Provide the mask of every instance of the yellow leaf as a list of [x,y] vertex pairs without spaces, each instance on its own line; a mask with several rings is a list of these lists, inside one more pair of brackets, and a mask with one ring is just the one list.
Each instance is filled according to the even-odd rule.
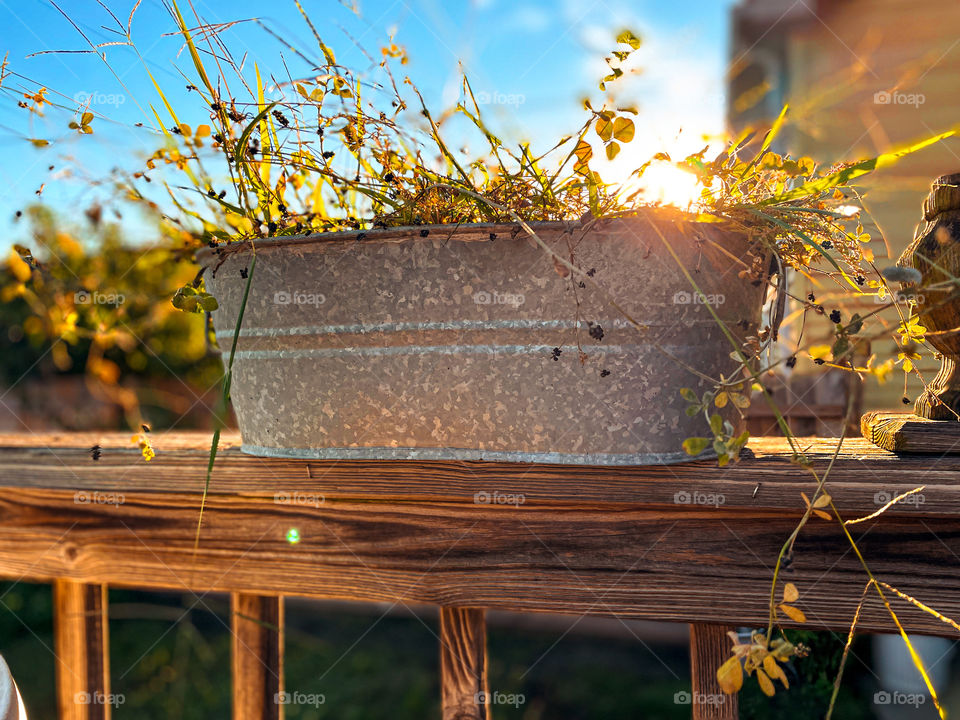
[[121,373],[119,366],[115,363],[107,359],[101,359],[95,362],[91,361],[88,370],[103,382],[109,385],[116,385]]
[[743,673],[741,664],[738,657],[732,656],[718,669],[717,674],[718,682],[723,692],[727,694],[733,694],[737,692],[741,689],[743,681]]
[[237,214],[228,212],[225,216],[225,220],[230,226],[239,231],[248,233],[251,232],[253,227],[251,221],[247,217]]
[[781,156],[773,152],[769,152],[764,155],[759,164],[760,169],[776,169],[782,167],[783,161]]
[[785,688],[789,689],[789,684],[786,676],[782,669],[772,655],[768,655],[764,657],[763,664],[764,671],[773,679],[778,679],[781,681]]
[[635,132],[635,125],[631,119],[623,117],[617,117],[613,124],[613,135],[614,139],[627,144],[633,140]]
[[757,679],[761,689],[765,695],[772,697],[775,693],[775,687],[767,674],[762,669],[758,668],[757,671]]
[[816,345],[809,348],[809,354],[812,359],[828,359],[831,353],[831,347],[828,345]]
[[891,358],[886,361],[881,365],[875,368],[873,372],[877,379],[879,384],[884,384],[888,379],[894,368],[894,360]]
[[19,282],[24,283],[31,278],[31,268],[21,257],[15,250],[11,249],[7,262],[8,268]]
[[784,603],[779,604],[780,610],[796,623],[805,623],[806,619],[805,615],[800,609]]
[[573,169],[583,175],[588,169],[588,164],[593,154],[593,150],[589,143],[579,140],[574,150],[574,154],[577,158]]
[[728,395],[726,391],[722,391],[718,393],[714,400],[716,407],[721,408],[726,407],[728,400]]
[[783,592],[783,601],[787,603],[793,602],[797,600],[799,596],[798,588],[792,583],[786,583]]
[[600,116],[595,125],[595,129],[598,136],[605,142],[607,142],[611,140],[613,136],[614,128],[612,121],[607,117]]
[[822,508],[830,504],[832,498],[827,493],[823,493],[819,495],[813,505],[814,508]]
[[797,160],[797,164],[800,170],[805,174],[810,174],[814,172],[816,165],[815,161],[811,158],[807,157],[802,157]]
[[628,29],[625,29],[618,34],[616,38],[616,42],[628,45],[634,50],[638,50],[642,43],[641,39]]
[[201,124],[196,128],[195,137],[199,138],[208,136],[211,134],[211,130],[210,126],[205,124]]
[[813,510],[813,514],[822,519],[827,520],[833,520],[829,513],[821,510]]
[[731,394],[731,399],[735,405],[739,408],[744,409],[749,407],[751,403],[749,397],[742,394],[736,393]]

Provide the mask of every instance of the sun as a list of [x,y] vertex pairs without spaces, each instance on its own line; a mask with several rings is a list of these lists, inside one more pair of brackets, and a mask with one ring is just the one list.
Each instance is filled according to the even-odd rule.
[[[659,138],[650,138],[651,142],[636,142],[627,144],[612,162],[602,159],[598,166],[600,174],[605,181],[620,185],[622,198],[633,197],[633,203],[670,206],[684,211],[697,212],[702,209],[702,195],[704,186],[693,172],[676,163],[666,159],[651,161],[639,178],[635,172],[657,154],[668,154],[673,157],[684,157],[703,148],[703,141],[698,147],[691,141],[664,143],[660,144],[655,142]],[[707,143],[708,156],[723,149],[716,140]]]
[[627,196],[637,191],[636,198],[638,202],[671,206],[685,211],[694,211],[699,208],[703,186],[693,173],[666,161],[656,161],[650,165],[640,177],[632,176],[624,183],[623,190]]

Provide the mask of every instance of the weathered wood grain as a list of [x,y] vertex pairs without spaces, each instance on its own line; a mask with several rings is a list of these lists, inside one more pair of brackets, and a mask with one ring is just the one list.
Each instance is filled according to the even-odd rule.
[[[752,444],[755,455],[726,470],[709,463],[637,468],[580,468],[482,463],[324,463],[250,458],[239,453],[230,437],[217,466],[198,553],[192,549],[206,458],[206,436],[157,436],[158,458],[145,465],[126,435],[116,442],[101,436],[102,455],[96,464],[87,454],[89,437],[0,438],[0,575],[42,581],[57,578],[122,586],[207,590],[585,614],[724,624],[765,626],[773,562],[804,508],[798,492],[813,488],[809,474],[789,462],[783,440]],[[841,511],[850,517],[873,513],[898,492],[926,484],[924,491],[879,517],[850,527],[875,572],[886,581],[954,618],[960,618],[960,460],[900,459],[861,441],[846,445],[831,474],[830,489]],[[866,578],[837,524],[813,519],[802,534],[785,578],[797,584],[810,625],[845,633]],[[897,600],[901,619],[915,632],[952,634],[951,627]],[[892,626],[883,606],[871,598],[862,615],[863,630],[889,631]],[[821,470],[830,459],[831,442],[811,440],[808,453]],[[298,530],[298,543],[287,541],[289,529]]]
[[491,720],[491,702],[487,677],[486,629],[483,608],[447,608],[440,609],[440,657],[442,712],[442,720]]
[[[694,493],[722,495],[724,512],[797,511],[801,506],[798,492],[812,488],[813,476],[793,461],[784,438],[756,438],[749,443],[750,456],[733,465],[720,469],[713,460],[665,466],[623,467],[563,466],[481,462],[366,461],[310,461],[252,457],[239,452],[239,435],[224,435],[211,488],[213,494],[251,496],[278,501],[316,498],[330,501],[345,499],[384,502],[426,501],[474,505],[476,500],[500,507],[508,495],[522,495],[526,505],[598,509],[615,505],[675,507]],[[129,492],[197,493],[203,490],[210,436],[203,433],[159,434],[153,440],[159,456],[146,464],[128,434],[0,435],[0,486]],[[925,503],[920,509],[924,516],[960,516],[960,457],[929,458],[894,455],[861,438],[846,440],[829,477],[839,509],[850,516],[877,511],[876,494],[897,493],[926,484]],[[821,474],[827,466],[837,445],[835,440],[803,437],[797,444]],[[917,516],[918,507],[900,504],[887,511],[892,515]],[[101,446],[101,460],[93,462],[89,450],[94,443]],[[80,492],[78,501],[96,500]]]
[[283,598],[232,592],[231,599],[232,671],[233,720],[282,720],[287,699],[283,687]]
[[960,422],[953,420],[934,420],[920,417],[912,413],[881,411],[872,411],[864,414],[861,419],[861,431],[863,436],[882,449],[894,452],[931,455],[960,455]]
[[107,589],[105,585],[80,583],[65,579],[56,579],[53,584],[54,628],[56,663],[57,705],[60,720],[109,720],[114,702],[110,692],[107,608]]
[[736,720],[739,716],[737,695],[727,695],[723,693],[717,680],[717,669],[731,654],[731,641],[726,632],[735,628],[729,626],[715,625],[693,624],[690,629],[690,646],[692,689],[689,698],[692,708],[693,720]]

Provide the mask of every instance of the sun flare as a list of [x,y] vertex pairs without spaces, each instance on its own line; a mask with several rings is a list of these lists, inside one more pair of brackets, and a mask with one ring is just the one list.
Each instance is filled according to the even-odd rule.
[[702,202],[703,185],[694,173],[667,159],[654,160],[638,178],[636,171],[656,155],[669,153],[674,158],[686,156],[702,149],[704,140],[707,140],[708,150],[706,157],[712,157],[723,150],[723,143],[714,138],[702,134],[692,141],[687,138],[661,142],[662,138],[651,138],[650,142],[625,145],[622,152],[612,161],[598,163],[600,173],[604,180],[620,185],[623,198],[631,198],[637,204],[664,205],[687,211],[697,212],[703,209]]
[[624,190],[628,195],[637,192],[637,201],[653,204],[668,205],[683,210],[696,210],[700,201],[703,186],[694,174],[666,161],[658,161],[651,164],[639,178],[633,176],[624,183]]

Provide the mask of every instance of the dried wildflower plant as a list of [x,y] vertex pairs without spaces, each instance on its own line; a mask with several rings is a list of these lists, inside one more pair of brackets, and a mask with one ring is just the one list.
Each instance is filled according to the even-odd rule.
[[[393,72],[407,63],[406,51],[391,39],[370,62],[373,71],[361,75],[341,64],[296,0],[316,47],[289,47],[283,77],[266,77],[233,54],[223,34],[237,23],[206,24],[190,5],[194,23],[189,23],[175,0],[168,7],[189,62],[184,78],[195,108],[175,108],[154,79],[159,105],[152,118],[160,142],[141,168],[111,178],[120,195],[158,218],[178,260],[202,246],[274,236],[434,224],[517,222],[538,239],[529,222],[627,216],[638,211],[638,193],[604,181],[595,167],[595,147],[611,160],[636,136],[635,109],[608,101],[598,107],[585,100],[582,124],[542,153],[526,142],[512,147],[492,132],[466,76],[458,104],[442,112],[432,111],[409,77],[398,81]],[[952,130],[867,160],[823,166],[808,158],[793,158],[771,150],[787,118],[786,107],[766,133],[746,132],[710,159],[707,148],[677,162],[662,152],[634,171],[630,180],[640,180],[654,162],[669,162],[695,175],[702,192],[696,202],[677,217],[727,224],[762,244],[774,260],[747,259],[739,276],[743,282],[770,284],[769,318],[758,334],[730,347],[741,368],[699,396],[683,388],[690,416],[702,414],[711,436],[688,438],[683,447],[693,456],[712,446],[722,464],[736,461],[747,440],[715,411],[727,407],[744,414],[769,373],[805,357],[817,364],[883,380],[897,367],[923,381],[915,361],[929,349],[912,300],[891,292],[890,284],[905,279],[881,272],[868,248],[870,224],[856,183],[870,173],[956,133]],[[769,627],[743,643],[734,636],[731,655],[717,675],[725,692],[739,691],[745,675],[755,675],[764,693],[773,694],[776,681],[788,685],[781,665],[805,652],[787,639],[780,622],[804,623],[798,588],[788,582],[777,596],[779,570],[790,560],[795,539],[810,519],[840,523],[870,580],[864,593],[875,588],[910,647],[883,587],[930,613],[934,611],[874,578],[845,525],[825,488],[827,474],[818,475],[806,461],[781,413],[766,392],[761,392],[795,451],[795,463],[812,474],[815,491],[798,499],[799,524],[780,550],[771,588]],[[0,86],[32,119],[54,108],[69,114],[68,130],[89,137],[105,116],[10,71],[5,61],[0,72]],[[810,294],[792,295],[789,275],[803,276],[815,286],[848,297],[880,301],[871,312],[845,313]],[[621,78],[642,40],[623,30],[606,60],[611,71],[598,83],[602,93]],[[172,302],[181,310],[208,314],[217,307],[198,274],[177,291]],[[26,286],[40,268],[24,247],[7,262],[17,286],[39,305],[42,297]],[[825,335],[783,351],[779,333],[784,324],[796,323],[803,339],[808,316],[826,325]],[[886,336],[896,338],[899,355],[880,363],[856,355],[865,340]],[[116,20],[118,41],[88,47],[105,61],[110,45],[133,46],[132,26],[138,2],[126,23]],[[225,414],[237,332],[226,364],[218,416]],[[553,257],[558,271],[594,282],[568,258]],[[484,150],[472,155],[460,150],[465,127]],[[25,138],[39,148],[51,142],[31,134]],[[212,469],[220,434],[217,429],[209,456]],[[255,270],[255,255],[247,272],[247,292]],[[152,455],[143,433],[133,439]],[[280,39],[268,25],[252,19],[270,36]],[[297,74],[288,69],[288,59],[304,69]],[[692,275],[684,269],[693,291],[700,292]],[[605,288],[612,299],[623,289]],[[12,89],[11,77],[25,86]]]

